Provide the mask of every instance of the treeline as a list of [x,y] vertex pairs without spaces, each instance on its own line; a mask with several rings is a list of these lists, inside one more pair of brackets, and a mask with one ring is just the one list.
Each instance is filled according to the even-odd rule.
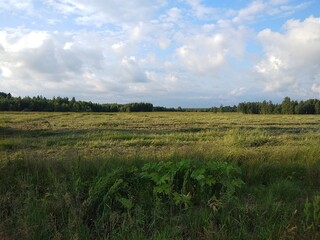
[[172,108],[160,107],[158,106],[154,107],[154,111],[157,112],[162,112],[160,111],[169,112],[212,112],[216,113],[221,112],[237,112],[237,107],[236,105],[232,106],[225,106],[221,105],[220,107],[204,108],[182,108],[180,107],[176,108]]
[[0,111],[33,111],[56,112],[152,112],[150,111],[159,112],[237,112],[237,106],[224,106],[208,108],[170,108],[159,106],[154,106],[150,103],[142,103],[144,102],[137,103],[119,104],[115,103],[107,104],[101,104],[83,101],[77,101],[74,97],[70,99],[66,97],[55,97],[52,99],[48,99],[44,97],[40,96],[34,97],[23,97],[25,98],[18,97],[14,97],[9,93],[0,92]]
[[238,108],[237,106],[237,111],[246,114],[320,114],[320,100],[316,99],[311,99],[304,101],[300,101],[300,102],[292,100],[288,97],[285,97],[281,104],[275,104],[270,101],[269,102],[265,101],[261,102],[245,102],[239,103]]
[[116,103],[110,104],[101,104],[83,101],[76,101],[74,97],[70,99],[66,97],[55,97],[52,99],[48,99],[44,97],[40,96],[34,97],[23,97],[25,98],[17,97],[12,97],[11,93],[5,94],[7,93],[0,92],[0,111],[34,111],[57,112],[149,112],[153,111],[153,104],[149,103],[139,103],[117,104]]
[[221,112],[240,112],[246,114],[320,114],[320,100],[316,99],[311,99],[304,101],[300,101],[300,102],[292,100],[288,97],[285,97],[281,104],[275,104],[271,101],[255,102],[243,102],[238,104],[238,106],[224,106],[208,108],[168,108],[160,106],[153,106],[153,104],[141,102],[137,103],[119,104],[115,103],[101,104],[83,101],[77,101],[74,97],[70,99],[67,97],[53,97],[51,100],[41,96],[33,97],[14,97],[9,93],[0,92],[0,111],[34,111],[57,112],[153,112],[151,111],[160,112],[212,112],[216,113]]

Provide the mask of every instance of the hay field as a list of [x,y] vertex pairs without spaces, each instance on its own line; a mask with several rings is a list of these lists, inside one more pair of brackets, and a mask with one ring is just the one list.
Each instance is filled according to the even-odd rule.
[[235,113],[48,113],[23,112],[0,112],[0,239],[120,239],[227,239],[319,239],[320,218],[320,115],[246,115]]

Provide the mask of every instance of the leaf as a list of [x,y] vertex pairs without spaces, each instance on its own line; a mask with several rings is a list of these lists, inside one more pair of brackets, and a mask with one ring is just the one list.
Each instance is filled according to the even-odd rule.
[[108,196],[112,195],[118,191],[120,185],[124,182],[123,179],[117,179],[108,191],[106,195],[110,195]]
[[190,193],[190,192],[186,194],[180,194],[176,192],[174,193],[173,194],[173,198],[175,205],[178,205],[176,206],[183,204],[185,207],[186,208],[190,206],[191,205],[191,201],[192,197]]
[[155,193],[160,193],[169,194],[171,191],[172,190],[170,185],[166,184],[161,184],[163,185],[155,186],[153,190]]
[[191,177],[192,178],[198,181],[200,181],[204,179],[205,178],[205,174],[204,176],[206,170],[204,169],[206,168],[199,168],[201,169],[197,169],[192,172]]
[[131,200],[126,198],[120,197],[121,198],[117,198],[117,201],[121,203],[122,206],[128,210],[131,210],[132,209],[134,205],[132,201]]

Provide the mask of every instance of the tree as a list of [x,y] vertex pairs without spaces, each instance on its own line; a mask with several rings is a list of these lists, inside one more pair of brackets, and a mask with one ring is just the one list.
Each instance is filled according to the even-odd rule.
[[272,107],[273,109],[272,105],[273,105],[271,101],[267,102],[268,101],[263,101],[261,105],[260,106],[260,112],[263,114],[271,114],[272,112]]
[[289,97],[285,97],[281,105],[282,105],[282,113],[285,114],[294,114],[294,104],[292,103],[290,98]]
[[0,98],[7,98],[8,94],[4,93],[5,92],[0,92]]
[[320,102],[318,99],[315,104],[315,114],[320,114]]

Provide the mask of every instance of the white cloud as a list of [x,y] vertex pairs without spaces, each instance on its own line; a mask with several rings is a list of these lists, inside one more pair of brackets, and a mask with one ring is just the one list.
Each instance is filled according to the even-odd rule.
[[167,49],[168,48],[170,44],[170,40],[169,39],[165,37],[161,37],[158,41],[159,47],[163,50]]
[[[86,80],[89,77],[84,77],[84,73],[91,69],[98,72],[104,60],[102,47],[98,45],[93,46],[89,43],[94,41],[88,33],[78,36],[65,33],[56,34],[45,31],[40,31],[11,29],[7,29],[0,32],[0,44],[3,48],[0,54],[0,64],[3,80],[0,85],[6,86],[7,90],[14,89],[20,89],[20,91],[33,90],[43,91],[47,88],[60,89],[70,86],[76,86],[78,82],[82,82],[77,86],[90,89],[90,85],[86,86]],[[70,85],[70,80],[74,83]],[[68,89],[73,91],[71,87]]]
[[233,22],[238,23],[240,23],[244,21],[251,21],[258,15],[264,12],[267,8],[267,4],[262,1],[258,0],[260,1],[254,1],[249,5],[247,7],[240,10],[238,12],[237,16],[233,18]]
[[256,0],[251,2],[248,6],[237,11],[233,10],[232,12],[234,16],[232,22],[236,24],[243,24],[247,22],[254,22],[258,20],[267,16],[275,16],[273,15],[287,16],[292,14],[299,10],[303,9],[310,5],[310,2],[306,2],[294,4],[289,0],[274,0],[266,1],[260,0]]
[[191,72],[199,73],[202,74],[207,73],[219,67],[225,63],[226,59],[226,49],[223,48],[223,36],[219,35],[208,37],[197,37],[193,39],[190,39],[190,43],[182,46],[177,49],[176,53],[182,64],[186,68]]
[[122,59],[121,64],[121,71],[122,81],[135,82],[147,82],[148,80],[145,73],[143,71],[140,67],[138,62],[135,57],[136,56],[132,56],[128,57],[126,56]]
[[111,47],[114,52],[120,55],[126,54],[126,44],[122,41],[112,44],[112,46]]
[[240,96],[244,94],[246,90],[246,88],[244,87],[238,87],[240,88],[233,89],[229,94],[232,96]]
[[52,92],[56,95],[64,95],[72,96],[82,94],[103,93],[105,97],[112,96],[113,101],[123,102],[127,100],[134,101],[128,97],[143,93],[147,96],[154,96],[171,90],[175,86],[166,72],[165,64],[158,61],[155,55],[150,54],[143,58],[138,58],[133,55],[126,55],[127,44],[122,41],[114,42],[114,39],[106,34],[85,31],[71,32],[59,32],[37,31],[25,29],[7,29],[0,32],[0,87],[3,91],[14,92],[20,95],[35,95]]
[[74,44],[73,42],[66,42],[64,45],[63,49],[66,50],[71,50],[71,49]]
[[18,0],[7,0],[5,1],[0,1],[0,12],[3,11],[21,11],[25,12],[30,13],[33,11],[33,7],[32,0],[22,0],[24,1]]
[[295,20],[288,20],[284,26],[284,33],[274,32],[269,29],[265,29],[258,34],[258,38],[264,46],[265,57],[256,66],[256,70],[264,79],[266,83],[266,90],[273,91],[285,88],[309,88],[311,83],[320,72],[320,18],[310,17],[303,21]]
[[1,66],[0,68],[0,72],[3,77],[6,78],[10,78],[12,76],[12,72],[9,68],[5,66]]
[[130,31],[129,29],[130,35],[131,40],[136,41],[138,41],[142,39],[145,34],[146,30],[147,31],[144,23],[143,22],[139,22],[138,24],[134,26]]
[[208,18],[214,18],[215,14],[217,13],[217,9],[205,6],[205,5],[201,3],[201,0],[185,0],[185,2],[191,6],[193,15],[200,19]]
[[318,95],[319,98],[320,94],[320,84],[314,83],[311,88],[312,92]]
[[270,0],[270,4],[273,5],[277,5],[286,4],[291,1],[289,0]]
[[192,73],[209,75],[218,72],[231,63],[229,58],[239,57],[243,57],[245,42],[247,31],[245,28],[233,28],[229,27],[223,28],[219,28],[208,31],[206,27],[202,28],[202,32],[198,29],[197,35],[192,31],[187,36],[182,35],[180,38],[181,46],[176,49],[176,56],[183,67]]
[[168,16],[170,21],[177,21],[181,16],[182,11],[179,8],[175,7],[170,9],[169,9],[167,13]]
[[27,33],[22,31],[16,31],[13,29],[9,29],[10,33],[8,31],[4,30],[0,31],[0,45],[8,52],[18,52],[22,50],[23,49],[32,49],[40,47],[48,37],[48,33],[45,31],[31,31]]
[[134,0],[129,1],[119,0],[102,1],[100,0],[93,0],[89,2],[86,0],[49,0],[47,4],[54,8],[58,11],[68,15],[74,14],[78,15],[77,20],[76,18],[77,23],[86,25],[90,24],[94,24],[98,26],[105,24],[121,24],[125,23],[127,24],[136,23],[144,20],[149,18],[157,7],[161,5],[161,1]]

